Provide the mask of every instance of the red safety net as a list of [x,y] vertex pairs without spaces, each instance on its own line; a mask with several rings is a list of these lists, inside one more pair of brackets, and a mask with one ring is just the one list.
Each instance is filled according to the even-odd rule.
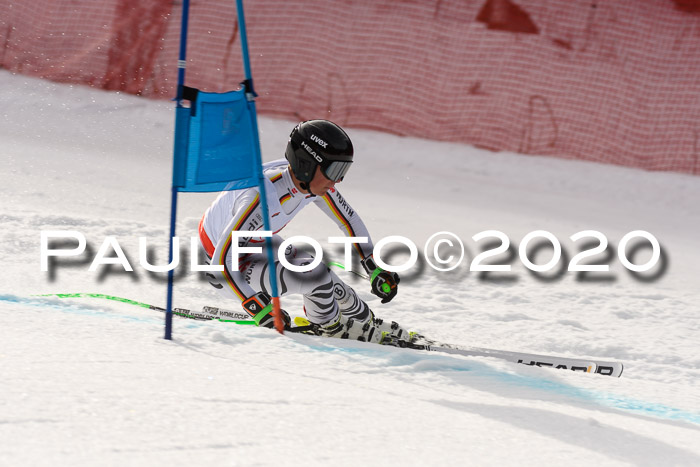
[[[351,127],[371,128],[403,135],[469,143],[489,149],[590,160],[642,168],[700,174],[700,0],[336,0],[261,0],[245,2],[252,65],[260,112],[293,119],[326,118]],[[15,72],[161,98],[172,98],[175,94],[181,3],[159,0],[0,0],[0,66]],[[235,89],[243,77],[234,0],[192,0],[188,48],[187,85],[214,92]]]

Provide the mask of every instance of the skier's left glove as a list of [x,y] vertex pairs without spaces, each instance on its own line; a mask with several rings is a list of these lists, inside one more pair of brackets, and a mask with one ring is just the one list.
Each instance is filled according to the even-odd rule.
[[370,275],[370,280],[372,289],[372,293],[376,295],[382,299],[382,303],[386,303],[390,301],[396,296],[400,279],[397,273],[383,270],[377,266],[372,256],[370,256],[361,261],[361,263],[366,272]]
[[[272,328],[274,327],[274,318],[272,314],[272,307],[271,298],[266,292],[259,292],[242,302],[242,305],[255,321],[257,326]],[[279,310],[281,311],[285,329],[289,329],[291,324],[290,318],[288,314],[285,310]]]

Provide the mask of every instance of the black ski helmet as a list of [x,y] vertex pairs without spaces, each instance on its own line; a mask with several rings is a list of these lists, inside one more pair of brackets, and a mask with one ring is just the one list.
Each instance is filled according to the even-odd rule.
[[353,160],[353,147],[350,139],[343,129],[334,123],[326,120],[310,120],[299,123],[291,132],[285,155],[290,164],[292,172],[299,181],[306,185],[312,180],[318,165],[320,165],[324,176],[333,181],[342,181]]

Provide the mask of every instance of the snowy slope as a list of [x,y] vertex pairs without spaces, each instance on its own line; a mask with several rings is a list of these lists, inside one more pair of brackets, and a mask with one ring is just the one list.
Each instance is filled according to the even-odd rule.
[[[490,359],[431,354],[306,337],[282,337],[266,330],[176,319],[173,342],[164,341],[162,316],[150,310],[105,300],[33,297],[45,293],[92,292],[121,296],[162,306],[165,302],[165,275],[146,272],[138,263],[138,236],[148,236],[159,263],[167,257],[173,120],[172,104],[36,80],[1,72],[0,81],[1,126],[0,301],[0,465],[278,465],[354,465],[379,462],[412,465],[700,465],[699,265],[700,179],[686,175],[647,172],[574,161],[481,151],[468,146],[405,138],[350,128],[358,160],[340,190],[367,223],[375,240],[391,235],[407,236],[421,248],[435,231],[452,231],[466,244],[467,261],[452,272],[436,272],[423,262],[404,274],[397,299],[382,306],[357,277],[340,272],[371,304],[376,314],[446,342],[566,356],[585,356],[624,361],[626,371],[620,379],[518,366]],[[607,235],[613,256],[595,256],[612,270],[580,278],[574,273],[532,275],[517,258],[517,245],[529,231],[548,230],[558,238],[569,260],[580,248],[569,237],[589,228]],[[614,247],[627,232],[640,229],[653,233],[663,246],[663,264],[636,278],[620,264]],[[482,247],[471,236],[491,228],[506,233],[516,251],[511,272],[480,275],[467,269]],[[41,230],[78,230],[87,237],[89,254],[73,259],[59,259],[49,273],[40,271],[39,248]],[[179,307],[227,306],[206,282],[183,267],[178,275],[174,301]],[[321,241],[330,259],[342,260],[342,253],[325,240],[339,234],[331,222],[311,208],[286,228],[283,235],[307,235]],[[114,266],[87,272],[92,258],[107,235],[115,235],[136,271],[130,274]],[[215,194],[180,195],[178,236],[190,237]],[[293,122],[260,118],[264,160],[280,158]],[[293,314],[301,314],[299,297],[290,297],[282,305]],[[643,247],[632,261],[641,265],[651,254]],[[552,252],[544,248],[533,260],[545,264]]]

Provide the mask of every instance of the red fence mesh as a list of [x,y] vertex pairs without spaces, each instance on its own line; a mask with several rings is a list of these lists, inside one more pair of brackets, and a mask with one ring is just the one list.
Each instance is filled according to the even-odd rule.
[[[259,0],[245,2],[252,64],[260,112],[294,119],[327,118],[346,126],[372,128],[404,135],[463,142],[490,149],[591,160],[643,168],[700,174],[700,0],[335,0]],[[0,65],[14,72],[169,99],[175,94],[181,3],[162,0],[0,0]],[[243,79],[234,0],[192,0],[186,84],[210,91],[231,90]]]

